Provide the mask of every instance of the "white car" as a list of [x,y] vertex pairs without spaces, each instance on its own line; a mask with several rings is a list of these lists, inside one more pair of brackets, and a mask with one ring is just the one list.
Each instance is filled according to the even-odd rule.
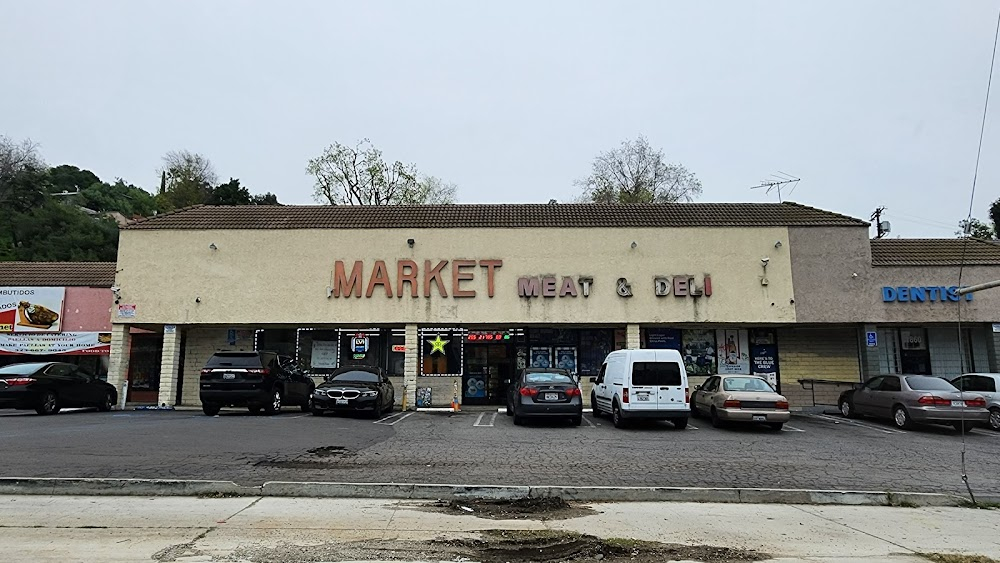
[[1000,386],[1000,374],[994,373],[969,373],[956,378],[950,381],[955,387],[963,391],[972,391],[985,396],[990,415],[988,424],[994,430],[1000,431],[1000,395],[997,391]]
[[616,428],[624,428],[630,419],[670,420],[678,430],[685,428],[690,415],[688,379],[682,357],[677,350],[660,350],[641,349],[637,350],[621,350],[610,353],[605,360],[597,377],[590,380],[594,383],[591,399],[594,416],[610,414]]

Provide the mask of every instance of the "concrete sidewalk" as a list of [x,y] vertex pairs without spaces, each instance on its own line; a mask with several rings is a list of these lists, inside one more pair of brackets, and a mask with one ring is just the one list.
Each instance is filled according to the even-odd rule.
[[[604,537],[630,538],[691,545],[710,545],[754,550],[771,555],[777,561],[925,561],[916,554],[932,552],[978,554],[1000,559],[1000,511],[942,507],[908,508],[887,507],[669,503],[590,504],[594,512],[563,520],[487,520],[472,514],[453,514],[427,509],[428,502],[360,499],[323,499],[250,497],[209,499],[182,497],[139,498],[135,497],[0,496],[0,552],[4,561],[99,561],[103,562],[166,561],[191,562],[224,559],[228,561],[295,561],[342,560],[344,542],[411,544],[433,540],[476,537],[477,531],[494,529],[574,531]],[[315,559],[320,546],[331,554],[329,559]]]

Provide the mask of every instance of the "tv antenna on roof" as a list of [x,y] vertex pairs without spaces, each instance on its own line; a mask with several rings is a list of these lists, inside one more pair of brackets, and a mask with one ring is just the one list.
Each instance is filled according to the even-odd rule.
[[770,195],[773,191],[777,193],[779,202],[782,202],[782,194],[781,192],[783,188],[788,189],[788,195],[796,188],[798,183],[802,179],[780,171],[776,174],[771,174],[770,178],[762,180],[760,184],[751,187],[751,189],[766,189],[766,193]]

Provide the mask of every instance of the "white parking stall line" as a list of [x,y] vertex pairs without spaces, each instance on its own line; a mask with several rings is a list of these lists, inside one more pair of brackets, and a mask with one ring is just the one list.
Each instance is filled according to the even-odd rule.
[[806,432],[805,430],[786,424],[785,424],[782,429],[783,431],[792,432]]
[[599,425],[597,424],[596,424],[592,421],[586,416],[582,416],[583,421],[587,423],[587,425],[591,428],[597,428],[595,427]]
[[396,413],[373,422],[375,424],[387,425],[391,426],[396,424],[416,413],[412,412],[408,412],[404,413]]
[[841,423],[889,434],[904,434],[907,432],[900,430],[890,429],[878,426],[868,424],[845,418],[838,418],[826,415],[818,414],[809,416],[833,423]]
[[689,423],[686,427],[686,429],[695,430],[699,430],[699,427],[696,426]]
[[484,418],[487,413],[481,413],[475,422],[474,427],[494,427],[495,422],[497,417],[499,413],[492,413],[487,424],[482,423]]

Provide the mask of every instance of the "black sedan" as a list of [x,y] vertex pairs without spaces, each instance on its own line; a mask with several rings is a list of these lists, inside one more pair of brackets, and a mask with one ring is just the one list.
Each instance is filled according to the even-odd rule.
[[526,417],[556,417],[569,418],[573,424],[579,426],[582,422],[583,407],[581,390],[575,377],[565,370],[558,369],[529,368],[522,371],[509,388],[506,415],[513,416],[515,425],[521,425]]
[[327,377],[325,382],[317,387],[312,396],[312,414],[321,415],[327,412],[361,412],[376,418],[393,409],[394,401],[394,389],[392,383],[380,368],[365,366],[352,366],[339,368]]
[[117,402],[117,391],[113,386],[99,379],[94,375],[73,364],[57,362],[14,364],[0,368],[0,408],[33,409],[40,415],[56,414],[61,408],[86,407],[95,407],[101,411],[110,411]]

